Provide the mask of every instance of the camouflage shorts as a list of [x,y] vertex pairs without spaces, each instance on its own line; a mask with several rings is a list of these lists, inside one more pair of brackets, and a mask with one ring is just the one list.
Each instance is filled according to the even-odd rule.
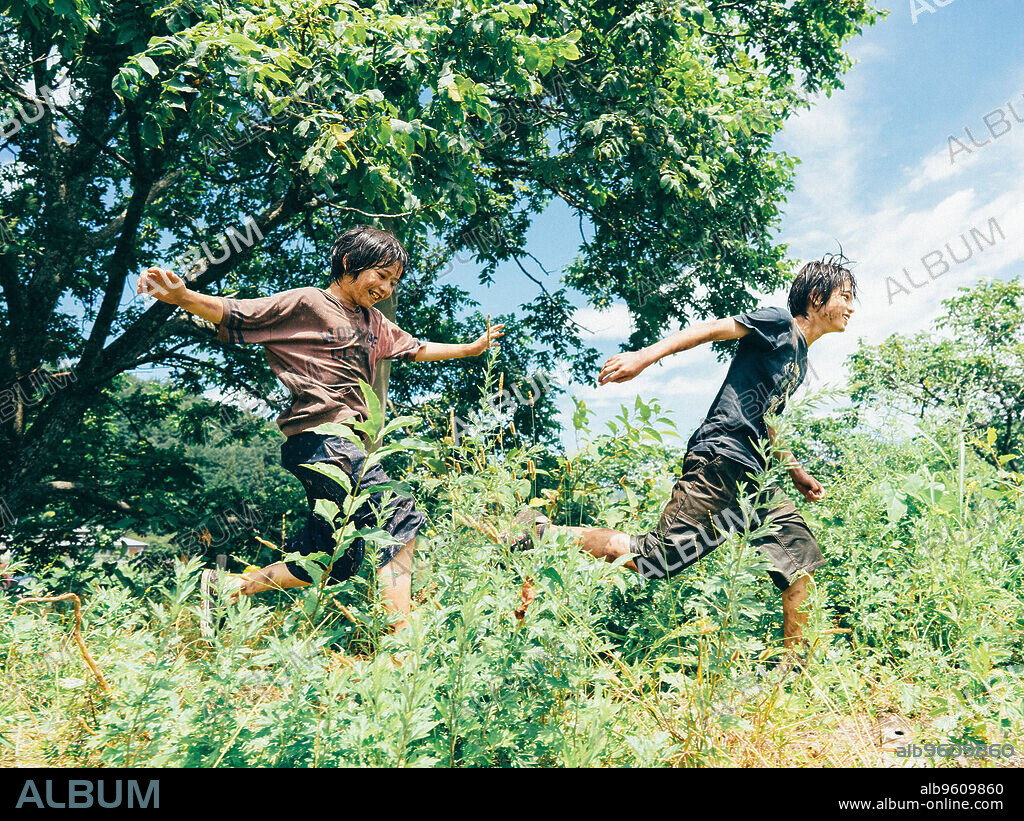
[[729,533],[752,529],[767,521],[779,527],[777,532],[755,539],[751,544],[772,563],[771,578],[780,590],[784,590],[803,573],[811,573],[825,562],[816,540],[791,500],[780,494],[765,499],[756,507],[752,520],[747,522],[738,503],[750,469],[740,463],[721,456],[687,454],[683,467],[683,474],[674,486],[671,499],[662,513],[658,528],[644,535],[631,537],[631,552],[637,555],[636,564],[641,576],[648,578],[663,578],[671,576],[690,566],[724,542]]

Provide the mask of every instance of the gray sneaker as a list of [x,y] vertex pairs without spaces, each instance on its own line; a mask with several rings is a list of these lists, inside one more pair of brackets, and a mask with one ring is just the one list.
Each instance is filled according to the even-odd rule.
[[231,597],[223,587],[223,578],[228,575],[216,569],[207,569],[202,572],[200,580],[200,631],[202,636],[207,639],[212,639],[223,625],[225,619],[223,611],[224,605],[230,603]]

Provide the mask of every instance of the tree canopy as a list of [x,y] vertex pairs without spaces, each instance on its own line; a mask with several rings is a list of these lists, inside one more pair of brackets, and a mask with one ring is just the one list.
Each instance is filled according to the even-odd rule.
[[[195,290],[249,296],[321,282],[331,241],[342,229],[368,221],[389,227],[410,246],[418,297],[401,316],[441,341],[464,330],[459,312],[472,307],[465,292],[437,285],[437,257],[467,251],[479,262],[481,284],[492,281],[502,263],[515,263],[526,297],[510,310],[528,354],[501,364],[515,381],[557,356],[584,370],[590,364],[572,320],[574,290],[597,306],[624,299],[637,319],[633,344],[650,339],[672,321],[749,308],[754,290],[771,290],[786,278],[785,249],[771,240],[795,161],[771,148],[772,137],[808,94],[837,88],[849,63],[841,46],[877,16],[869,0],[662,2],[441,0],[437,3],[267,0],[124,2],[117,0],[0,0],[1,191],[0,308],[0,494],[12,508],[59,474],[63,453],[74,448],[73,434],[119,376],[145,366],[167,368],[177,384],[195,390],[213,386],[267,396],[273,382],[259,351],[218,346],[207,326],[162,303],[146,305],[132,297],[132,279],[143,265],[172,259]],[[578,256],[561,280],[540,270],[526,251],[526,232],[535,216],[558,198],[581,220]],[[434,386],[397,372],[395,394],[413,400],[431,395]]]

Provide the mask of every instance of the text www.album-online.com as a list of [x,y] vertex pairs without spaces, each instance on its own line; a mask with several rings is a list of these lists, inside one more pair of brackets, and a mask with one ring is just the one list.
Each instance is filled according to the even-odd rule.
[[901,800],[889,798],[878,800],[838,800],[838,809],[863,810],[965,810],[1003,810],[1003,800],[978,800],[943,797],[924,801],[915,799]]

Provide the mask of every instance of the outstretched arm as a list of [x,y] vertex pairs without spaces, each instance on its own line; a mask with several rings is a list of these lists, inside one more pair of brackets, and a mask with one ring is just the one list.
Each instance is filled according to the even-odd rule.
[[675,333],[639,351],[616,354],[607,360],[598,378],[598,384],[602,385],[611,382],[622,382],[630,380],[652,364],[669,355],[690,349],[709,342],[739,338],[748,334],[750,329],[731,318],[727,318],[699,323]]
[[169,270],[156,267],[150,267],[140,275],[137,293],[153,296],[160,301],[180,307],[189,312],[216,325],[220,324],[223,318],[223,303],[220,298],[191,291],[186,286],[184,280]]
[[414,357],[414,361],[435,361],[462,358],[480,355],[492,347],[497,347],[496,340],[503,336],[503,324],[489,326],[487,331],[476,340],[470,343],[453,344],[430,342],[425,342]]
[[767,426],[769,438],[774,450],[774,455],[787,469],[794,485],[807,501],[813,502],[820,501],[825,495],[823,486],[811,475],[807,472],[788,449],[775,449],[776,435],[774,428]]

